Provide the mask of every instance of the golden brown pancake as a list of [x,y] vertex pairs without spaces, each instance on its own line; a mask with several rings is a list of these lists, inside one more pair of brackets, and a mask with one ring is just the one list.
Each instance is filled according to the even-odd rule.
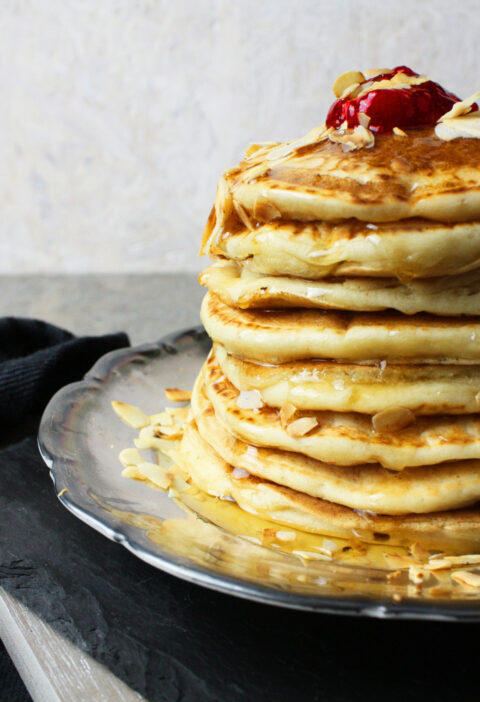
[[[345,154],[342,145],[313,137],[310,143],[292,143],[259,150],[236,167],[226,172],[217,194],[216,219],[228,217],[234,207],[240,206],[255,221],[270,220],[278,217],[303,221],[321,220],[328,221],[353,218],[366,222],[386,222],[413,217],[452,222],[480,219],[480,139],[457,139],[447,143],[435,136],[433,129],[411,130],[406,138],[390,133],[376,135],[374,148],[365,148]],[[216,223],[211,221],[207,230],[207,238]]]
[[233,497],[242,509],[277,523],[291,526],[309,532],[346,538],[350,538],[353,533],[367,542],[388,542],[392,544],[410,544],[419,539],[425,539],[443,549],[449,540],[465,542],[470,550],[480,543],[480,511],[477,507],[426,514],[387,516],[356,511],[344,506],[313,497],[280,485],[251,476],[239,478],[233,476],[234,467],[223,460],[200,435],[195,425],[188,425],[185,430],[179,454],[179,464],[190,476],[193,483],[207,493],[221,497]]
[[212,293],[207,293],[202,304],[201,317],[208,334],[216,342],[224,346],[228,352],[241,358],[262,363],[280,363],[303,359],[340,359],[359,361],[378,361],[418,363],[470,363],[480,361],[480,317],[452,318],[421,314],[408,317],[396,312],[356,313],[303,309],[241,310],[228,306]]
[[380,363],[370,365],[306,360],[274,365],[259,364],[241,360],[227,353],[222,346],[215,345],[215,359],[224,374],[238,391],[257,390],[265,404],[279,408],[289,403],[300,409],[309,410],[330,410],[342,412],[358,412],[372,415],[392,407],[406,407],[418,415],[449,414],[467,414],[480,412],[480,365],[391,365]]
[[357,413],[321,411],[315,412],[302,412],[299,418],[308,417],[314,420],[312,428],[303,435],[294,434],[286,423],[282,423],[279,411],[266,405],[250,408],[250,397],[244,398],[222,373],[211,355],[204,366],[205,391],[214,408],[216,416],[233,435],[250,444],[301,453],[317,460],[340,465],[357,465],[363,463],[379,463],[386,468],[397,470],[415,466],[434,465],[447,461],[466,460],[480,458],[480,415],[438,415],[417,417],[413,423],[401,430],[375,431],[371,416]]
[[437,315],[478,315],[480,311],[480,269],[459,275],[410,281],[405,284],[394,278],[346,278],[334,277],[317,280],[309,280],[287,276],[271,276],[253,272],[246,263],[218,261],[200,274],[200,282],[229,305],[243,309],[300,307],[316,309],[335,309],[355,311],[374,311],[393,309],[408,315],[425,312]]
[[279,219],[266,223],[256,222],[247,228],[235,214],[223,226],[215,228],[203,252],[243,262],[254,272],[269,275],[286,275],[315,280],[333,276],[395,277],[404,281],[420,278],[458,274],[479,268],[480,262],[480,221],[445,223],[416,218],[373,224],[351,219],[337,222],[314,221],[306,222]]
[[377,465],[338,466],[324,463],[297,453],[275,449],[258,447],[245,443],[228,432],[217,418],[203,387],[199,383],[192,398],[192,409],[200,434],[222,459],[231,465],[258,477],[293,489],[311,496],[320,498],[355,509],[374,511],[383,514],[425,513],[461,507],[475,503],[480,499],[480,461],[459,461],[438,466],[424,466],[393,473]]

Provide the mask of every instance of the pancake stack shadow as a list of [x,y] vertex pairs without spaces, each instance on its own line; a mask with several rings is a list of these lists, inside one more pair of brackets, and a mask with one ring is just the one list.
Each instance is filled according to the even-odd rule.
[[202,307],[202,320],[215,345],[195,384],[192,399],[194,421],[185,431],[181,451],[194,483],[211,494],[235,499],[241,508],[273,521],[316,533],[349,538],[353,534],[366,541],[406,544],[419,539],[438,548],[450,542],[471,549],[480,546],[480,319],[480,212],[476,220],[471,207],[464,217],[447,184],[463,159],[480,167],[480,144],[477,140],[442,142],[429,129],[402,136],[387,134],[377,137],[374,148],[345,153],[341,146],[324,140],[255,147],[238,167],[227,171],[221,180],[201,250],[214,260],[199,279],[209,289]]

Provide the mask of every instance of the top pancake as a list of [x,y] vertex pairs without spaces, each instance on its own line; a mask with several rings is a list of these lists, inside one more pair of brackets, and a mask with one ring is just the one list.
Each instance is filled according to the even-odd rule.
[[276,210],[276,216],[298,220],[335,220],[353,218],[370,222],[384,222],[413,217],[420,217],[440,221],[467,221],[480,217],[480,140],[460,138],[447,142],[436,137],[433,129],[411,130],[406,138],[390,133],[376,135],[374,147],[345,152],[341,145],[321,138],[321,130],[312,130],[312,138],[261,149],[224,175],[225,187],[219,189],[218,197],[228,206],[228,196],[256,219],[262,210],[269,213],[268,220]]

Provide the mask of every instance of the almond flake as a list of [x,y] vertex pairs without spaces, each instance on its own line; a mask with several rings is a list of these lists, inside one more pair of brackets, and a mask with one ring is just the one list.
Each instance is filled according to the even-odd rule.
[[285,428],[297,416],[299,412],[297,408],[291,402],[286,402],[282,407],[279,414],[282,427]]
[[231,474],[233,478],[238,479],[244,479],[249,477],[250,473],[244,469],[240,467],[234,467]]
[[480,113],[477,111],[454,118],[448,119],[438,123],[435,128],[435,134],[440,140],[449,141],[458,138],[480,138]]
[[150,424],[155,426],[156,425],[173,426],[173,418],[171,414],[166,411],[150,416]]
[[270,202],[264,197],[260,195],[255,201],[253,211],[253,215],[255,219],[260,222],[267,223],[273,220],[277,219],[281,217],[281,213],[275,205]]
[[370,148],[374,146],[375,140],[373,133],[361,124],[360,124],[352,130],[348,130],[344,131],[343,129],[333,130],[328,136],[329,140],[335,143],[339,143],[344,151],[356,150],[362,148]]
[[351,98],[355,98],[357,95],[359,91],[361,85],[359,82],[355,82],[348,86],[343,92],[340,97],[342,99]]
[[318,420],[314,417],[302,417],[298,419],[287,425],[286,431],[289,436],[293,438],[299,438],[306,435],[318,425]]
[[233,205],[236,212],[238,216],[247,229],[254,231],[255,227],[253,222],[246,210],[243,206],[235,201],[233,201]]
[[136,448],[126,448],[120,452],[118,458],[122,465],[126,467],[129,466],[135,466],[145,461],[139,452]]
[[370,81],[362,86],[362,89],[356,97],[361,97],[373,90],[388,89],[408,89],[412,86],[421,84],[427,81],[428,77],[423,75],[417,76],[409,76],[401,72],[389,78],[382,79],[378,81]]
[[172,402],[185,402],[190,401],[191,397],[191,391],[184,390],[177,388],[166,388],[165,391],[165,395],[168,400]]
[[465,570],[458,570],[451,574],[451,578],[455,581],[468,586],[475,588],[480,588],[480,574],[471,571]]
[[411,410],[401,407],[389,407],[375,414],[372,418],[372,424],[373,428],[376,433],[389,433],[402,430],[412,424],[415,420],[415,415]]
[[252,410],[259,409],[264,406],[264,403],[261,394],[257,389],[246,391],[242,389],[236,399],[236,403],[239,408],[248,410]]
[[409,136],[408,135],[407,133],[400,128],[398,127],[394,127],[393,129],[393,133],[398,136],[405,137]]
[[370,116],[363,112],[359,112],[358,114],[358,118],[360,125],[366,128],[368,128],[369,124],[371,120]]
[[410,547],[409,551],[414,558],[419,561],[426,561],[430,555],[428,551],[420,544],[418,542],[414,542]]
[[356,71],[347,71],[340,75],[335,81],[333,87],[333,92],[337,98],[341,97],[345,90],[350,86],[355,83],[362,83],[365,81],[365,77],[362,72]]
[[455,568],[457,567],[471,565],[480,565],[480,554],[466,554],[459,556],[446,556],[430,560],[426,567],[429,570],[438,570]]
[[160,488],[167,490],[171,484],[171,480],[165,469],[156,464],[148,462],[142,462],[137,467],[141,474]]
[[391,72],[392,68],[380,68],[378,69],[368,69],[364,71],[363,72],[365,76],[365,78],[370,79],[375,78],[376,76]]
[[111,404],[112,408],[120,419],[130,426],[136,429],[140,429],[149,424],[149,417],[138,407],[118,401],[113,401]]
[[443,122],[443,121],[456,118],[471,112],[472,106],[480,97],[480,91],[465,99],[465,100],[456,102],[450,110],[440,117],[439,122]]

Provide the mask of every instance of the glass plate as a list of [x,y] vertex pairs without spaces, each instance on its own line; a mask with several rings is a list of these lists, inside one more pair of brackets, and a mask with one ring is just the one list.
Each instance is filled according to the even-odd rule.
[[201,327],[170,335],[155,343],[111,352],[100,359],[82,381],[62,388],[50,401],[42,418],[39,435],[40,451],[50,470],[56,491],[62,504],[80,519],[109,538],[122,544],[137,556],[153,566],[196,584],[245,598],[286,607],[330,613],[405,618],[480,621],[480,591],[455,585],[431,596],[429,588],[416,588],[405,581],[387,581],[385,570],[358,563],[305,559],[274,546],[266,547],[255,536],[263,527],[273,525],[243,512],[233,503],[209,498],[204,502],[198,497],[183,507],[166,493],[139,482],[122,478],[118,452],[132,444],[137,432],[121,422],[111,409],[111,400],[118,400],[139,406],[146,412],[152,414],[162,411],[166,403],[163,392],[166,387],[190,388],[211,344]]

